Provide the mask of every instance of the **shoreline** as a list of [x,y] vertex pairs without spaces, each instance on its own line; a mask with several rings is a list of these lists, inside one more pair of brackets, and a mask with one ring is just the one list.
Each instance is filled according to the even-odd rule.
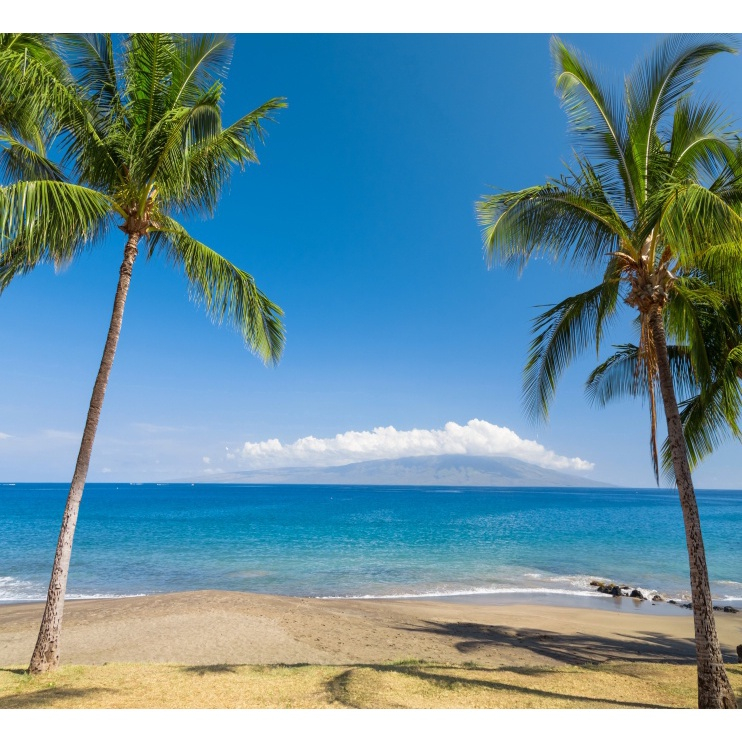
[[[404,661],[411,659],[449,663],[473,662],[486,667],[577,665],[615,660],[684,663],[695,662],[692,612],[675,606],[618,609],[613,601],[634,604],[633,598],[586,598],[592,606],[556,605],[523,600],[521,595],[491,603],[470,599],[418,599],[330,600],[222,591],[197,591],[112,599],[71,600],[66,604],[61,649],[62,664],[100,664],[113,662],[180,663],[194,665],[241,664],[299,664],[334,665]],[[44,602],[7,605],[0,605],[0,667],[26,664],[33,649]],[[737,662],[735,647],[742,642],[742,614],[729,614],[717,613],[717,627],[726,662]],[[607,611],[597,607],[600,603],[611,606]]]
[[[360,601],[373,603],[378,602],[424,602],[487,606],[538,606],[607,611],[618,613],[676,616],[691,613],[686,602],[665,600],[653,601],[649,598],[642,600],[626,596],[616,597],[598,592],[585,591],[577,592],[519,589],[484,592],[468,592],[444,594],[365,595],[349,596],[306,596],[286,595],[278,593],[271,594],[215,588],[203,590],[192,590],[115,595],[69,596],[65,598],[65,603],[75,603],[97,601],[114,601],[201,592],[231,593],[249,595],[271,595],[271,597],[324,602]],[[0,599],[0,612],[5,607],[29,605],[44,605],[46,598],[29,599]],[[723,612],[723,607],[727,605],[742,613],[742,599],[727,599],[714,602],[716,613]]]

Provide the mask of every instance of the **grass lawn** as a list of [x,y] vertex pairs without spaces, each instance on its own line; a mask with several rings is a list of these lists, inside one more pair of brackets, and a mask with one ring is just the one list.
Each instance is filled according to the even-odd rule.
[[[413,660],[377,665],[332,666],[308,665],[289,666],[219,665],[213,667],[154,664],[120,664],[65,666],[49,675],[30,677],[20,668],[0,668],[0,708],[692,708],[696,706],[696,675],[695,666],[654,663],[608,663],[558,668],[485,668],[472,665],[448,665]],[[742,695],[742,666],[726,667],[739,699]]]

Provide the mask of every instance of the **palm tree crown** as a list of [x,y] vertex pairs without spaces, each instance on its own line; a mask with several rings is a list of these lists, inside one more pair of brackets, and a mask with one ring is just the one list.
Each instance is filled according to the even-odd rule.
[[524,396],[527,409],[534,418],[545,418],[562,372],[579,352],[600,345],[609,324],[624,303],[639,311],[639,351],[631,372],[644,374],[643,388],[651,396],[653,460],[657,462],[654,427],[657,369],[649,323],[654,308],[668,317],[668,328],[692,355],[692,372],[707,379],[711,371],[698,310],[715,308],[742,289],[742,269],[735,257],[742,226],[738,208],[742,198],[739,182],[740,160],[727,116],[716,104],[691,98],[692,83],[704,64],[716,53],[735,51],[730,40],[672,37],[662,43],[649,61],[636,67],[626,80],[623,99],[606,90],[583,56],[556,38],[551,41],[559,91],[580,147],[567,174],[540,186],[488,196],[477,204],[489,263],[513,264],[522,268],[531,256],[541,255],[603,272],[600,285],[563,301],[537,317],[524,379]]
[[[0,191],[0,291],[15,277],[44,262],[65,263],[106,236],[114,224],[127,234],[147,238],[148,256],[157,253],[185,271],[193,295],[215,320],[231,322],[243,335],[249,347],[269,363],[279,359],[284,341],[279,309],[256,286],[252,277],[189,235],[177,217],[212,214],[234,167],[257,162],[254,144],[263,136],[263,122],[286,103],[281,99],[272,99],[225,128],[222,123],[223,78],[231,60],[232,40],[223,36],[181,36],[170,34],[137,34],[123,38],[118,49],[110,34],[33,39],[44,55],[29,53],[29,40],[6,35],[0,54],[0,99],[20,102],[8,118],[22,124],[3,126],[0,167],[5,184]],[[35,134],[23,121],[44,121],[43,131]]]

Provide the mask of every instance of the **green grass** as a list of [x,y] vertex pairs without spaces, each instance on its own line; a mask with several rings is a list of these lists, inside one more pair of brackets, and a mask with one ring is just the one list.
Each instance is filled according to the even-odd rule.
[[[470,665],[448,665],[411,659],[388,664],[343,666],[287,665],[254,666],[240,665],[189,666],[154,664],[110,664],[98,666],[65,666],[47,676],[29,676],[20,668],[0,668],[0,708],[653,708],[691,708],[696,706],[695,666],[652,663],[606,663],[598,665],[533,668],[517,667],[490,669]],[[728,673],[739,699],[742,694],[742,666],[728,666]]]

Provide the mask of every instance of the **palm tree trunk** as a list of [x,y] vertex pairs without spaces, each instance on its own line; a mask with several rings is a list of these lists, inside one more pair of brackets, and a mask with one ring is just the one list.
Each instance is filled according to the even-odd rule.
[[136,233],[129,235],[126,245],[108,333],[100,366],[94,386],[79,452],[67,500],[55,555],[45,608],[36,644],[28,670],[29,673],[42,673],[56,668],[59,663],[59,646],[65,594],[74,535],[80,503],[88,471],[93,446],[105,393],[121,329],[125,304],[131,278],[133,265],[137,255],[137,245],[140,236]]
[[673,384],[667,349],[665,332],[661,309],[657,307],[650,312],[649,319],[656,352],[661,391],[667,420],[668,438],[670,444],[675,475],[684,521],[690,570],[690,579],[697,659],[698,699],[698,708],[737,708],[736,700],[725,670],[720,646],[716,630],[699,514],[687,456],[683,431]]

